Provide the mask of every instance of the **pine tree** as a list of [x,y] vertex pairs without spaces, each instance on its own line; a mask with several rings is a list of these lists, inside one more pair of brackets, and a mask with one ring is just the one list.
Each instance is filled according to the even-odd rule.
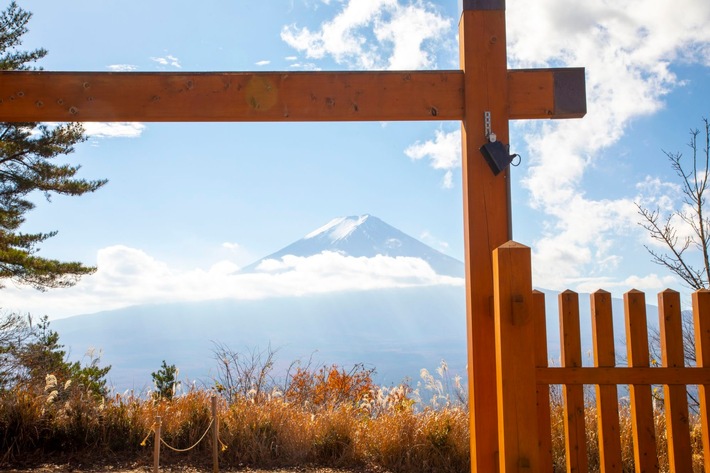
[[[82,124],[72,123],[53,126],[37,123],[0,123],[0,281],[8,279],[40,289],[71,286],[76,283],[80,276],[92,273],[96,268],[86,266],[79,262],[63,262],[37,256],[39,244],[55,235],[56,231],[28,234],[19,230],[25,219],[25,214],[36,207],[29,198],[31,194],[42,193],[48,201],[53,194],[78,196],[96,190],[105,184],[106,180],[89,181],[75,177],[81,166],[52,163],[55,158],[72,153],[76,144],[86,140]],[[46,55],[47,51],[43,49],[28,51],[19,50],[22,35],[26,33],[31,14],[12,2],[0,15],[0,70],[34,70],[32,64]]]
[[153,394],[155,399],[164,399],[169,400],[173,399],[175,392],[179,385],[177,378],[177,369],[175,365],[167,365],[166,361],[163,359],[161,367],[157,372],[152,372],[151,376],[155,385],[156,390]]

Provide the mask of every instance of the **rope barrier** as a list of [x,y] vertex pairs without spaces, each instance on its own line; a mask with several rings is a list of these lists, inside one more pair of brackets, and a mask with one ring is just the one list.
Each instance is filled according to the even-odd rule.
[[146,446],[146,443],[151,434],[154,433],[155,422],[149,427],[149,431],[145,438],[144,438],[140,444],[140,446]]
[[195,444],[188,448],[184,449],[180,449],[173,447],[166,443],[164,439],[162,438],[160,439],[161,443],[167,447],[168,448],[176,452],[186,452],[191,450],[195,448],[205,437],[214,423],[214,419],[212,419],[207,427],[207,428],[204,433],[201,437]]
[[[173,447],[165,442],[163,438],[160,439],[162,444],[168,448],[176,452],[186,452],[191,450],[195,448],[205,437],[214,423],[214,420],[211,420],[206,430],[200,438],[195,444],[188,448],[184,449],[180,449]],[[145,446],[148,439],[151,435],[155,433],[154,426],[155,428],[155,423],[149,428],[149,432],[139,445]],[[218,438],[218,440],[221,446],[221,451],[224,451],[228,449],[228,447],[222,440]]]

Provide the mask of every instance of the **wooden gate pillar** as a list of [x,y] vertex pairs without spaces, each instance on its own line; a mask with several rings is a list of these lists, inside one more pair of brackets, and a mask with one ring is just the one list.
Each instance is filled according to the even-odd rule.
[[509,143],[508,91],[504,0],[466,0],[459,27],[460,41],[460,62],[465,78],[464,117],[462,121],[462,154],[466,283],[469,397],[472,471],[493,472],[498,470],[498,455],[494,320],[492,307],[493,285],[492,251],[512,238],[509,195],[510,184],[508,169],[495,176],[478,149],[488,141],[485,130],[485,115],[489,111],[491,129],[502,143]]

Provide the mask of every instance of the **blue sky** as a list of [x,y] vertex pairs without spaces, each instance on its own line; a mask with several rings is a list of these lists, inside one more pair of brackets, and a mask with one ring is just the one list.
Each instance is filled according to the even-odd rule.
[[[459,124],[455,122],[391,123],[208,124],[86,124],[90,137],[68,160],[82,165],[82,178],[109,178],[109,184],[93,195],[76,198],[53,197],[51,204],[37,198],[38,207],[28,217],[25,231],[60,231],[42,246],[41,255],[99,265],[99,271],[71,289],[41,292],[9,285],[3,291],[3,307],[57,318],[142,303],[225,297],[260,297],[357,288],[375,283],[384,287],[404,284],[395,259],[385,268],[346,258],[302,262],[286,274],[268,275],[256,280],[233,275],[235,270],[304,236],[335,217],[370,213],[453,257],[463,259],[463,239]],[[689,129],[700,127],[702,116],[710,117],[710,4],[705,0],[666,2],[643,0],[570,2],[566,0],[507,0],[509,67],[585,66],[587,70],[588,115],[582,120],[511,123],[512,150],[522,155],[522,164],[513,170],[513,223],[515,240],[533,247],[535,286],[586,291],[604,288],[618,295],[632,288],[655,292],[669,286],[683,290],[678,280],[649,262],[633,202],[670,208],[680,196],[662,150],[686,152]],[[46,47],[50,54],[40,63],[46,70],[143,71],[246,71],[458,68],[458,23],[461,9],[456,1],[388,0],[209,0],[201,3],[124,0],[73,1],[20,0],[20,6],[34,13],[23,47]],[[323,273],[359,270],[347,286],[333,286]],[[420,275],[420,284],[446,284],[427,273]]]

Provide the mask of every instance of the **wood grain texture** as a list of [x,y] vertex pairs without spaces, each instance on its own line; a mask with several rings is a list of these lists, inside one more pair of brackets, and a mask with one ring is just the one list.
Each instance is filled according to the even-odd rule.
[[[659,468],[653,411],[651,386],[630,384],[630,396],[635,464],[637,472],[658,472]],[[633,290],[624,294],[625,321],[627,346],[627,358],[629,367],[648,367],[650,362],[649,355],[647,324],[644,293]]]
[[484,128],[484,111],[491,111],[493,129],[501,141],[508,142],[508,114],[505,15],[503,11],[464,11],[459,26],[461,67],[465,75],[464,117],[462,123],[462,164],[466,281],[469,399],[471,422],[471,443],[472,471],[487,472],[498,472],[498,407],[496,393],[495,328],[493,313],[493,273],[492,254],[495,249],[510,240],[508,169],[495,176],[478,150],[487,140]]
[[520,472],[540,472],[539,455],[535,369],[535,320],[532,296],[531,255],[530,248],[514,242],[509,242],[496,249],[493,254],[496,369],[498,409],[498,434],[500,454],[500,471],[505,473]]
[[[672,472],[692,471],[692,453],[690,439],[688,402],[687,397],[687,390],[685,386],[669,385],[663,385],[669,463]],[[667,290],[658,294],[659,321],[662,363],[663,367],[684,368],[684,358],[682,324],[680,295],[677,291]]]
[[[537,413],[540,472],[552,472],[554,467],[552,451],[552,433],[550,399],[550,385],[537,384],[536,396],[537,400]],[[534,290],[533,295],[533,312],[535,331],[535,366],[541,368],[548,368],[548,352],[546,322],[545,297],[544,293]]]
[[[698,367],[710,369],[710,291],[706,290],[701,290],[694,293],[692,297],[696,352],[696,363]],[[698,383],[699,406],[703,443],[704,465],[705,472],[710,472],[710,376],[707,376],[704,382]]]
[[[312,72],[203,72],[185,73],[4,71],[0,73],[0,121],[11,122],[52,121],[109,122],[113,121],[172,122],[404,121],[449,120],[464,120],[464,72],[448,71]],[[584,69],[570,69],[566,74],[573,77],[581,72],[581,85],[566,85],[569,81],[559,81],[564,76],[562,69],[507,71],[510,119],[557,118],[583,117],[586,107],[573,113],[560,107],[558,95],[573,86],[573,91],[564,93],[584,98]]]
[[[588,469],[585,427],[584,396],[583,385],[564,385],[563,386],[564,412],[565,444],[567,471],[577,473],[586,473]],[[558,296],[560,325],[561,355],[561,366],[574,368],[582,366],[582,360],[579,305],[578,294],[572,291],[566,291]]]
[[[601,471],[605,473],[621,472],[623,467],[620,437],[620,429],[618,395],[617,385],[595,385],[596,394],[597,418]],[[594,367],[614,367],[616,362],[611,293],[604,291],[598,291],[590,295],[591,305]]]

